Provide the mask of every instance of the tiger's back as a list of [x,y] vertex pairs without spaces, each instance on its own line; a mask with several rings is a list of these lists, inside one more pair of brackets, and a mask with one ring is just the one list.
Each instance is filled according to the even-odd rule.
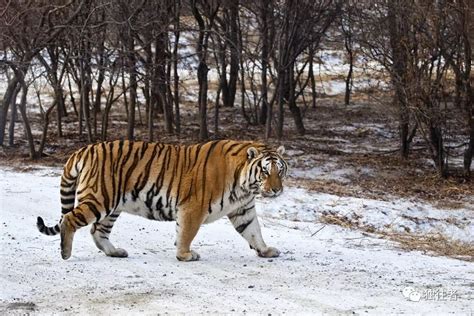
[[[37,219],[40,232],[51,235],[61,232],[61,245],[63,258],[67,259],[70,255],[74,232],[81,227],[93,224],[91,231],[95,244],[107,254],[113,256],[127,256],[126,251],[113,247],[108,238],[115,221],[122,211],[138,215],[155,220],[177,220],[178,245],[183,240],[183,251],[178,250],[178,258],[184,260],[196,260],[188,245],[203,222],[209,222],[254,204],[254,194],[242,186],[242,172],[249,167],[249,147],[261,153],[269,150],[265,145],[248,142],[223,140],[196,145],[185,146],[154,143],[122,141],[108,142],[90,145],[79,150],[71,156],[65,166],[61,181],[61,193],[62,215],[60,223],[53,228],[47,228],[41,218]],[[77,206],[74,207],[74,191],[77,199]],[[183,233],[181,227],[185,225]],[[184,256],[179,255],[184,252]]]

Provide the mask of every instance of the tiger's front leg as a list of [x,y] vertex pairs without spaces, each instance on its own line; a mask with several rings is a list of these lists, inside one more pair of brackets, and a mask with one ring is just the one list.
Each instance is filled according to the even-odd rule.
[[178,213],[176,227],[177,235],[175,244],[177,248],[177,252],[176,257],[179,261],[195,261],[199,260],[200,256],[198,253],[190,249],[191,243],[198,231],[203,221],[202,216],[200,212],[193,212],[189,210],[183,210]]
[[261,257],[277,257],[280,255],[280,251],[273,247],[268,247],[264,241],[262,236],[260,227],[256,213],[254,201],[253,200],[245,206],[229,214],[228,217],[232,223],[234,227],[239,233],[241,236],[247,240],[251,248],[257,251],[258,255]]

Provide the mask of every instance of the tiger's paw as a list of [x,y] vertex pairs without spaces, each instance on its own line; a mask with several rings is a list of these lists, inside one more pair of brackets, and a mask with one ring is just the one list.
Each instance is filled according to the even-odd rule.
[[258,256],[265,258],[270,258],[277,257],[280,255],[280,251],[276,248],[272,247],[269,247],[263,251],[256,251],[258,252]]
[[109,253],[107,253],[107,256],[113,257],[122,258],[128,257],[128,253],[125,249],[119,248],[115,248],[114,250]]
[[67,249],[63,248],[62,250],[61,248],[61,256],[63,260],[66,260],[70,258],[71,256],[71,249]]
[[177,254],[176,257],[179,261],[196,261],[200,259],[200,255],[196,252],[192,250],[190,252],[180,253]]

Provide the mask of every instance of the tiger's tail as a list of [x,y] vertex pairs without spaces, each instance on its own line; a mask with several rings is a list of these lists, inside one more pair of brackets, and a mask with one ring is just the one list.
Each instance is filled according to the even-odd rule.
[[61,212],[62,214],[59,223],[54,226],[46,226],[42,217],[38,216],[36,225],[39,231],[43,234],[47,235],[52,236],[56,235],[60,233],[60,225],[62,221],[64,215],[70,212],[74,209],[75,198],[76,194],[77,180],[79,174],[76,157],[78,155],[73,155],[68,161],[65,166],[61,178],[60,190],[61,200]]
[[46,226],[42,217],[38,216],[37,218],[37,222],[36,224],[39,231],[43,234],[51,236],[56,235],[60,233],[60,228],[59,224],[54,225],[56,226],[50,227]]

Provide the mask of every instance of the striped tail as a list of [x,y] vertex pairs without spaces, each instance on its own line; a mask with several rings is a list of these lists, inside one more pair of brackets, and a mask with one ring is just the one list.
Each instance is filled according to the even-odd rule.
[[60,230],[60,228],[59,224],[57,224],[53,227],[49,227],[45,225],[44,220],[40,217],[38,217],[37,220],[37,227],[39,231],[43,234],[53,236],[51,235],[55,235],[59,234]]
[[64,215],[70,212],[74,209],[75,198],[76,192],[76,182],[78,174],[76,163],[76,155],[72,155],[66,164],[61,178],[60,190],[61,200],[61,219],[58,224],[52,227],[45,226],[44,220],[40,217],[37,218],[37,227],[39,231],[43,234],[52,236],[60,233],[60,225],[62,221]]

